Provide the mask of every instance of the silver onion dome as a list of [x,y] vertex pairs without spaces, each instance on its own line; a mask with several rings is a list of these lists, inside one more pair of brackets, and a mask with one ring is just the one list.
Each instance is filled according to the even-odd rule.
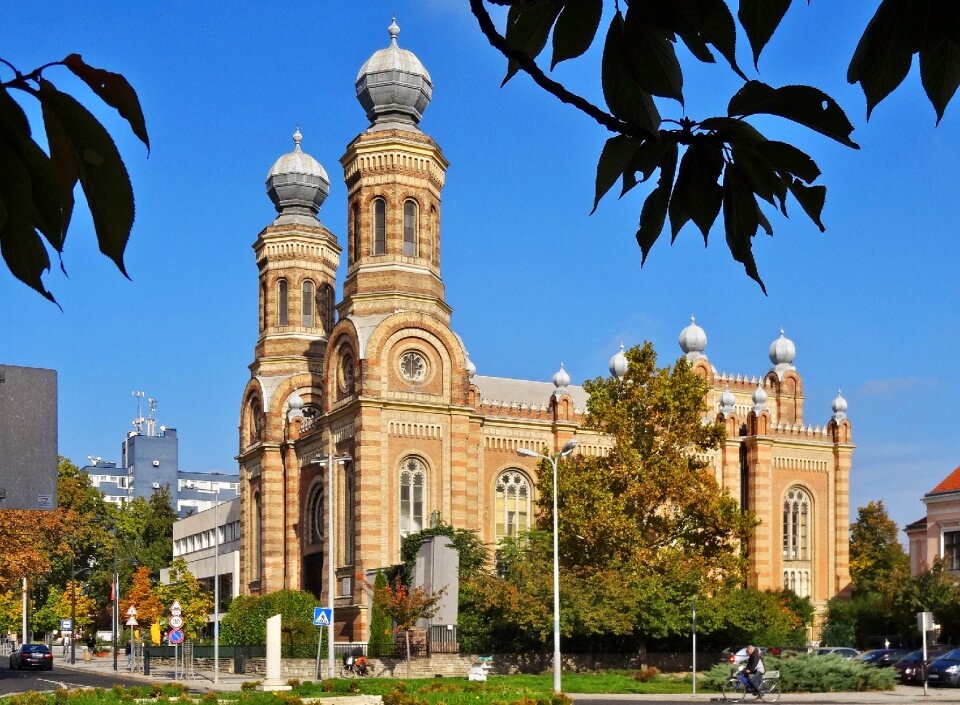
[[833,400],[832,405],[833,414],[832,418],[838,422],[847,418],[846,412],[848,405],[847,400],[843,397],[841,392],[839,390],[837,397]]
[[555,393],[566,393],[567,387],[570,383],[570,376],[566,371],[562,362],[561,361],[560,368],[553,376],[552,381],[556,389]]
[[679,344],[687,359],[691,363],[698,359],[705,356],[703,353],[707,345],[707,337],[705,331],[697,324],[694,316],[691,316],[691,323],[680,331]]
[[758,414],[765,410],[766,401],[768,396],[761,383],[759,383],[752,395],[752,400],[754,404],[753,411]]
[[619,351],[615,355],[610,358],[609,365],[609,370],[612,376],[618,379],[622,379],[626,374],[628,367],[628,362],[624,350],[624,345],[621,343]]
[[467,355],[466,364],[465,368],[468,375],[468,379],[472,380],[476,374],[477,370],[475,365],[469,357],[469,353],[465,349],[465,354]]
[[302,135],[298,127],[293,135],[294,149],[280,157],[269,170],[266,181],[267,192],[278,212],[277,222],[302,222],[315,225],[318,212],[329,193],[330,182],[327,173],[320,163],[301,149]]
[[793,341],[786,337],[781,327],[779,337],[770,344],[768,351],[769,359],[774,365],[777,372],[781,374],[786,371],[795,369],[793,364],[796,354],[796,350]]
[[728,385],[720,398],[720,410],[725,415],[730,415],[735,407],[736,399],[734,394],[730,389]]
[[430,75],[415,54],[399,47],[397,38],[401,30],[394,19],[389,28],[390,46],[375,52],[360,69],[355,84],[358,99],[371,122],[375,126],[398,122],[417,125],[432,97],[433,84]]

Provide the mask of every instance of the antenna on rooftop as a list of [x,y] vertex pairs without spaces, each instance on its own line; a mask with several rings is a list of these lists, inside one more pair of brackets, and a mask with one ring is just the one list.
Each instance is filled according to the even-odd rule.
[[137,400],[137,415],[133,422],[132,422],[137,434],[142,433],[142,426],[144,419],[142,415],[141,402],[140,400],[145,397],[145,393],[142,391],[133,390],[132,394]]
[[148,403],[150,411],[147,421],[147,436],[155,436],[156,412],[156,406],[157,404],[156,399],[151,397],[152,398],[148,398]]

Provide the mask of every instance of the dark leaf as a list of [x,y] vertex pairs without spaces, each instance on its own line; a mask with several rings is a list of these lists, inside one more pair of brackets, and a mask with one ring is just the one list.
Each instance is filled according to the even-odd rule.
[[728,106],[728,116],[744,116],[756,114],[768,114],[775,115],[794,121],[850,147],[858,149],[858,145],[849,138],[853,128],[842,109],[830,96],[816,88],[808,86],[796,85],[774,88],[759,81],[748,81],[731,99]]
[[901,83],[909,71],[913,54],[919,50],[919,16],[927,14],[920,11],[921,0],[883,0],[860,39],[848,69],[847,79],[850,84],[859,82],[866,98],[868,121],[874,107]]
[[816,163],[805,153],[791,144],[771,140],[754,143],[754,149],[774,166],[778,172],[792,174],[811,184],[821,173]]
[[83,81],[106,103],[117,110],[120,115],[129,123],[133,132],[145,145],[149,151],[150,143],[141,106],[136,92],[123,75],[90,66],[84,62],[79,54],[74,53],[64,58],[64,64]]
[[[515,4],[510,7],[507,20],[505,39],[511,46],[526,54],[529,58],[534,59],[540,54],[545,46],[551,28],[563,6],[561,0],[533,0],[529,2]],[[519,64],[510,60],[507,73],[501,85],[506,84],[519,69]]]
[[120,271],[126,275],[123,259],[123,253],[129,237],[134,218],[134,204],[132,188],[123,162],[110,135],[89,111],[72,97],[55,89],[48,81],[40,80],[40,99],[44,109],[57,119],[71,146],[80,181],[92,216],[101,252],[113,260]]
[[672,236],[674,240],[685,223],[692,220],[700,230],[706,244],[709,232],[721,209],[723,196],[721,187],[718,182],[724,165],[722,146],[716,143],[701,143],[691,145],[686,151],[681,161],[669,208]]
[[758,205],[745,177],[737,164],[729,164],[724,172],[723,185],[723,211],[727,245],[735,260],[742,263],[747,274],[758,283],[766,295],[766,290],[758,272],[752,252],[752,239],[755,235],[760,222]]
[[920,70],[923,87],[937,114],[937,124],[939,124],[947,105],[954,95],[960,82],[960,44],[949,38],[943,38],[932,46],[924,48],[920,54]]
[[755,67],[758,66],[759,57],[763,49],[779,25],[783,17],[791,5],[791,0],[740,0],[738,18],[746,33],[752,49]]
[[[56,182],[62,217],[62,223],[64,238],[70,222],[74,205],[74,199],[73,192],[79,178],[79,174],[76,155],[70,139],[55,111],[49,106],[41,102],[42,113],[50,156],[51,166]],[[63,251],[61,246],[57,251]]]
[[623,16],[618,12],[611,21],[606,37],[602,59],[602,85],[604,97],[611,112],[622,120],[642,128],[655,135],[659,129],[660,115],[650,95],[635,83],[631,75],[626,54],[626,42]]
[[628,168],[642,143],[639,139],[623,135],[618,135],[607,140],[605,144],[598,162],[596,179],[595,200],[592,213],[596,210],[598,204],[601,199]]
[[624,24],[624,46],[627,65],[636,83],[644,90],[654,95],[671,98],[683,103],[682,87],[683,83],[682,71],[672,44],[668,39],[662,28],[646,24],[639,13],[631,7],[627,13]]
[[732,148],[732,159],[738,166],[742,174],[747,180],[752,191],[757,195],[773,205],[777,205],[774,201],[775,197],[779,204],[780,209],[785,212],[785,201],[787,190],[787,185],[769,161],[749,145],[743,145]]
[[790,191],[813,222],[817,225],[821,232],[825,232],[825,227],[821,220],[821,214],[825,201],[826,189],[823,185],[811,186],[807,186],[796,179],[792,179],[789,184]]
[[568,0],[564,5],[554,28],[553,37],[553,53],[551,69],[562,61],[580,56],[588,49],[594,40],[599,26],[603,8],[603,0]]
[[758,212],[758,219],[759,227],[763,228],[767,235],[773,237],[773,231],[772,226],[761,208],[758,207],[757,214]]
[[30,175],[26,167],[14,149],[4,141],[0,141],[0,163],[4,164],[0,172],[0,197],[3,203],[4,216],[0,233],[0,254],[13,275],[49,300],[55,302],[53,296],[45,287],[42,281],[42,274],[50,269],[49,256],[33,225],[33,200]]
[[657,186],[646,199],[642,208],[639,226],[636,237],[642,253],[641,267],[645,261],[653,245],[663,230],[677,166],[678,149],[676,144],[670,144],[663,154],[663,159],[660,163],[660,175]]
[[[635,154],[631,163],[623,175],[623,189],[620,195],[621,197],[636,185],[647,181],[660,166],[661,162],[665,159],[667,153],[675,143],[671,141],[660,139],[644,140]],[[636,176],[637,171],[641,174],[641,178],[638,182]]]
[[715,47],[727,61],[730,66],[744,81],[748,79],[739,67],[736,61],[736,26],[725,0],[695,0],[699,14],[698,26],[703,40]]
[[5,141],[12,150],[18,155],[29,174],[34,212],[33,219],[34,226],[41,231],[58,252],[62,251],[65,228],[63,220],[64,214],[55,175],[52,169],[49,158],[32,138],[29,123],[23,110],[4,89],[0,88],[0,140]]
[[732,143],[740,142],[746,144],[765,141],[765,137],[751,125],[742,119],[726,117],[715,117],[706,119],[700,122],[700,127],[712,132],[725,141]]

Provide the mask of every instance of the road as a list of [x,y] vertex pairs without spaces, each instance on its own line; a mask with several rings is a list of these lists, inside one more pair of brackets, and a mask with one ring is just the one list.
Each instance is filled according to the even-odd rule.
[[108,674],[62,669],[56,667],[51,671],[21,670],[10,670],[7,665],[7,659],[3,657],[0,661],[0,696],[29,691],[50,691],[59,688],[76,689],[74,688],[97,687],[109,688],[116,684],[131,685],[142,684],[142,681],[131,680],[119,675]]

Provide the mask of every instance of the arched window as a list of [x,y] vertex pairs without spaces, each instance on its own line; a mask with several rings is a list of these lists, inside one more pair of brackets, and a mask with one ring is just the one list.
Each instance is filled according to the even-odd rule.
[[323,284],[318,288],[317,297],[317,308],[319,319],[319,323],[323,328],[325,332],[329,334],[333,326],[333,317],[334,307],[333,288],[328,284]]
[[386,250],[385,215],[385,201],[381,198],[376,198],[373,204],[374,225],[373,240],[373,255],[380,255],[385,254]]
[[401,463],[400,480],[400,533],[401,537],[421,531],[424,527],[426,478],[426,467],[420,459],[413,457],[408,457]]
[[307,327],[314,327],[314,306],[315,302],[314,289],[314,283],[309,280],[305,280],[302,285],[302,326]]
[[412,200],[408,200],[404,202],[404,229],[403,252],[405,256],[415,257],[418,256],[417,236],[417,204]]
[[305,509],[306,526],[304,528],[305,546],[321,544],[324,536],[325,517],[324,506],[324,494],[322,482],[315,482],[309,492]]
[[344,484],[344,515],[343,519],[344,525],[344,560],[347,565],[352,565],[355,560],[355,525],[354,521],[355,513],[355,480],[353,464],[348,462],[344,466],[343,470]]
[[254,496],[254,508],[252,540],[252,561],[253,575],[254,579],[258,579],[262,577],[263,573],[263,558],[262,547],[263,527],[262,504],[261,494],[258,491]]
[[261,282],[259,308],[259,314],[260,332],[264,331],[267,325],[266,318],[267,307],[266,303],[267,295],[267,287],[265,282]]
[[783,558],[790,560],[809,560],[810,520],[810,500],[805,491],[797,487],[789,489],[784,503],[783,516]]
[[249,443],[252,444],[262,440],[262,408],[259,400],[255,397],[251,399],[249,407]]
[[508,469],[500,474],[496,484],[495,507],[495,535],[498,542],[504,538],[517,536],[519,532],[527,531],[530,527],[530,513],[531,500],[530,483],[526,475],[515,469]]
[[278,319],[277,326],[288,326],[288,285],[285,279],[278,280],[278,304],[277,309]]
[[356,261],[360,256],[360,214],[359,207],[355,202],[352,211],[352,236],[351,261]]
[[802,488],[796,486],[789,489],[784,498],[782,528],[782,557],[784,561],[784,587],[790,589],[802,597],[810,597],[812,590],[812,503],[809,493]]

